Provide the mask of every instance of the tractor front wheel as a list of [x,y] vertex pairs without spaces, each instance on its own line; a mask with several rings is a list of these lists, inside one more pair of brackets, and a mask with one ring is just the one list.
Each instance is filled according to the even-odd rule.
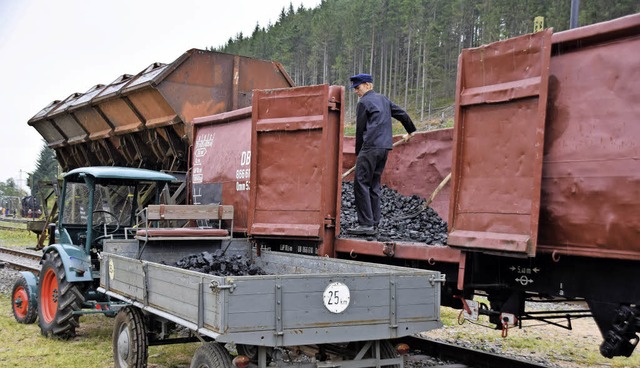
[[82,305],[84,301],[84,297],[78,284],[68,282],[67,279],[61,257],[56,251],[45,254],[42,264],[40,276],[40,288],[38,308],[40,330],[44,336],[53,336],[65,339],[75,336],[75,330],[79,325],[79,315],[73,313],[81,310]]
[[[31,324],[35,322],[37,318],[37,299],[35,291],[36,286],[29,284],[24,274],[21,274],[14,284],[12,292],[12,308],[14,316],[17,322],[25,324]],[[29,273],[30,277],[35,283],[35,277]]]

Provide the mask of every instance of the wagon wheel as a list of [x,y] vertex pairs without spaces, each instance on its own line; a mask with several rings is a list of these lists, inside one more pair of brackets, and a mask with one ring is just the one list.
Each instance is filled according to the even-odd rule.
[[115,368],[146,367],[148,356],[148,350],[147,329],[144,321],[144,317],[140,309],[133,307],[125,307],[120,310],[115,318],[112,339],[112,344]]
[[210,342],[204,344],[197,349],[191,361],[190,368],[228,368],[232,367],[232,363],[231,356],[223,346],[215,342]]
[[17,322],[25,324],[31,324],[35,322],[38,316],[37,305],[37,300],[34,288],[29,285],[24,275],[22,273],[19,278],[15,281],[12,292],[12,308],[14,316]]
[[84,301],[84,297],[77,283],[70,283],[67,279],[60,255],[56,251],[45,254],[40,275],[40,290],[38,307],[39,321],[41,332],[44,336],[55,336],[65,339],[75,336],[75,330],[79,325],[79,315],[72,313],[80,310]]

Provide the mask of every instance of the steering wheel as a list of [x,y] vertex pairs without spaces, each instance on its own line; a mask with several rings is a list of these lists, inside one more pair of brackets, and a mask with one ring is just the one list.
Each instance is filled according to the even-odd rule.
[[[116,232],[120,227],[120,225],[119,220],[117,216],[111,212],[106,210],[99,209],[93,211],[92,216],[96,214],[97,213],[103,213],[108,215],[115,220],[115,224],[116,226],[114,230],[108,231],[102,236],[107,235],[108,235]],[[99,232],[104,226],[104,225],[108,225],[104,219],[104,214],[102,217],[103,221],[102,222],[94,223],[92,228],[95,232]]]

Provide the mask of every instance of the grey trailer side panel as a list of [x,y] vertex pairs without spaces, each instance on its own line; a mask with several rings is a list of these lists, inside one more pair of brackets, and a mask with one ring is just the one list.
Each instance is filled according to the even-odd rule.
[[[253,255],[252,261],[265,271],[266,275],[221,277],[142,260],[104,253],[101,280],[101,291],[220,341],[263,346],[284,346],[387,339],[404,336],[439,327],[440,284],[434,281],[440,279],[439,272],[328,258],[263,251],[260,256]],[[331,311],[325,303],[328,287],[337,283],[345,287],[342,291],[350,295],[343,311]]]

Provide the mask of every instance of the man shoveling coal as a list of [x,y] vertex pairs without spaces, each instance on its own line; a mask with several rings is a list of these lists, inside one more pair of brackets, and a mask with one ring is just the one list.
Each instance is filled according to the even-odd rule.
[[393,148],[392,135],[392,117],[400,121],[407,132],[402,138],[407,142],[417,129],[407,112],[392,102],[385,96],[373,91],[373,77],[368,74],[358,74],[350,77],[351,87],[359,97],[356,112],[356,143],[355,152],[357,156],[354,181],[354,190],[358,222],[357,226],[348,230],[348,234],[370,236],[375,234],[381,215],[380,205],[381,177],[387,160],[388,152]]

